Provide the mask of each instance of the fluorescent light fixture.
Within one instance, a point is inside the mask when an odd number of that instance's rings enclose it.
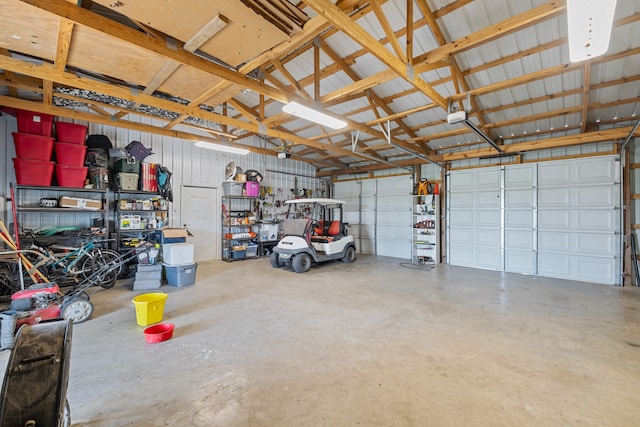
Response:
[[[608,49],[616,4],[616,0],[567,0],[567,11],[568,33],[570,57],[570,62],[577,62],[596,57],[605,53]]]
[[[248,154],[250,151],[247,149],[234,146],[214,143],[201,141],[197,141],[195,145],[196,147],[203,148],[225,152],[244,155]]]
[[[313,109],[300,104],[296,102],[290,102],[284,106],[283,105],[282,111],[301,118],[314,122],[333,129],[341,129],[347,126],[346,122],[319,111]]]

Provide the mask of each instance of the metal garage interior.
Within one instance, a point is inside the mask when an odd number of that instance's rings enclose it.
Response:
[[[175,228],[199,218],[206,226],[192,230],[199,267],[194,286],[161,289],[169,294],[164,316],[177,326],[172,340],[148,345],[135,321],[130,283],[90,291],[96,309],[90,321],[74,326],[68,396],[72,426],[471,425],[636,425],[640,415],[636,393],[640,386],[638,260],[633,245],[640,222],[640,152],[637,148],[640,100],[640,1],[617,0],[608,50],[598,57],[571,62],[566,1],[454,0],[0,0],[0,202],[0,220],[11,222],[11,185],[15,183],[13,133],[17,131],[15,109],[56,116],[56,120],[86,125],[89,134],[106,135],[117,148],[139,140],[154,152],[147,160],[170,168],[174,193],[168,221]],[[358,250],[357,262],[324,264],[303,274],[271,267],[267,258],[222,263],[221,218],[225,167],[231,162],[264,175],[264,182],[285,200],[308,188],[313,196],[341,198]],[[439,189],[439,247],[437,266],[412,264],[413,194],[419,182],[427,180]],[[284,113],[282,107],[295,101],[345,121],[346,127],[336,130]],[[86,221],[82,215],[31,215],[21,226],[72,225]],[[195,147],[197,140],[250,150],[247,156]],[[201,193],[208,208],[196,207]]]

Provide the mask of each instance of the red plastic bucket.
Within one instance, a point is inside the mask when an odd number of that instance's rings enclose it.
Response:
[[[50,186],[54,169],[54,162],[19,158],[13,158],[15,172],[17,184],[21,185]]]
[[[45,161],[50,161],[54,143],[54,138],[50,137],[32,134],[12,132],[17,158]]]
[[[55,168],[56,172],[56,178],[59,186],[64,187],[83,188],[84,186],[87,175],[88,168],[86,167],[71,166],[67,165],[57,164]]]
[[[55,121],[55,125],[56,129],[57,141],[66,143],[77,144],[85,144],[87,130],[88,130],[87,126],[72,123]]]
[[[68,143],[56,142],[55,145],[56,160],[58,164],[73,166],[83,166],[87,149],[87,145],[74,144]]]

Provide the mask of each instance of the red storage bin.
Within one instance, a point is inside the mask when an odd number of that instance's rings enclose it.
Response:
[[[49,161],[53,150],[54,138],[50,137],[32,134],[12,132],[17,158],[45,161]]]
[[[55,143],[56,162],[59,164],[73,166],[83,166],[87,149],[86,145],[75,144],[56,142]]]
[[[87,175],[88,167],[69,166],[69,165],[56,164],[55,168],[56,172],[56,178],[59,186],[66,187],[83,188],[84,186]]]
[[[50,186],[53,174],[55,163],[50,161],[44,161],[29,159],[17,158],[13,158],[13,160],[17,184],[21,185]]]
[[[52,115],[17,109],[16,108],[16,113],[18,125],[18,131],[21,133],[26,133],[47,136],[51,136],[52,131],[53,117]]]
[[[72,123],[55,121],[55,124],[57,137],[57,141],[66,143],[79,144],[85,144],[86,136],[88,128],[86,126]]]

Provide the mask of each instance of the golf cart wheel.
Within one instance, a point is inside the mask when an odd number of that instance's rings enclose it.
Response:
[[[284,265],[280,262],[278,254],[276,252],[272,252],[270,255],[270,262],[272,267],[275,268],[282,268],[283,266]]]
[[[66,320],[70,320],[74,323],[80,323],[85,321],[91,317],[94,308],[92,303],[88,300],[78,298],[74,298],[74,299],[70,301],[63,304],[61,310],[61,314],[62,318]]]
[[[354,262],[356,259],[356,251],[354,247],[350,246],[346,250],[344,255],[342,259],[343,262],[348,263]]]
[[[311,265],[311,258],[309,254],[305,253],[299,253],[293,257],[292,266],[293,270],[297,273],[302,273],[306,272],[310,269]]]

